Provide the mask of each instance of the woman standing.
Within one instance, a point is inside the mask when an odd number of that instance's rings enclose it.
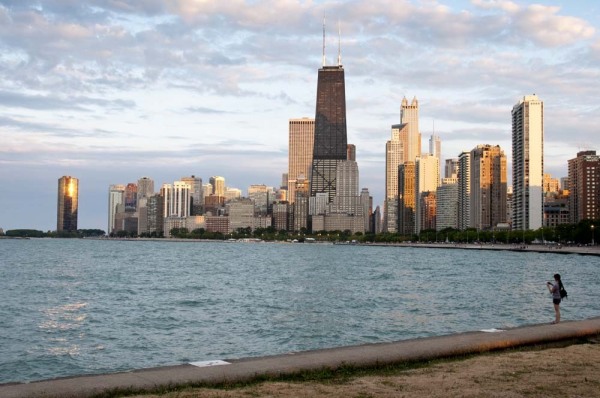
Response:
[[[554,274],[554,282],[547,282],[547,287],[552,295],[555,312],[555,320],[552,324],[556,324],[560,322],[560,312],[561,294],[561,290],[564,289],[561,280],[560,274]]]

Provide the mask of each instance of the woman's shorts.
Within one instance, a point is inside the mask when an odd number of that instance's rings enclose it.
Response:
[[[555,299],[557,298],[553,299],[553,302],[555,305],[559,305],[561,303],[561,299]]]

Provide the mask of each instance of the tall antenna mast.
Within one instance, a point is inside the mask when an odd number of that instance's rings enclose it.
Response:
[[[322,51],[323,53],[322,58],[322,62],[323,68],[326,64],[325,49],[325,16],[323,19],[323,47]]]
[[[338,22],[338,66],[341,66],[341,27],[339,19]]]

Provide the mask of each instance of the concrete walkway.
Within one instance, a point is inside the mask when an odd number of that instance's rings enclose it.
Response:
[[[217,383],[225,381],[247,381],[261,375],[282,375],[325,368],[335,369],[343,365],[352,365],[361,367],[419,361],[499,350],[530,345],[543,344],[600,336],[600,317],[579,321],[564,322],[557,325],[537,325],[522,327],[501,331],[486,331],[470,332],[438,337],[415,339],[393,342],[310,351],[283,355],[215,362],[201,367],[189,364],[138,370],[127,372],[103,375],[73,377],[21,384],[8,384],[0,385],[0,397],[6,398],[41,397],[90,397],[107,392],[130,391],[139,392],[150,391],[159,387],[204,383]]]

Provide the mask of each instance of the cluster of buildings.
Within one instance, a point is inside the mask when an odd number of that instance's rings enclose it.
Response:
[[[569,175],[560,182],[544,173],[543,102],[535,95],[524,96],[512,109],[512,189],[507,184],[507,159],[500,145],[481,144],[459,154],[457,158],[441,159],[441,138],[434,134],[429,138],[429,152],[422,152],[418,100],[403,99],[400,108],[400,123],[391,125],[391,138],[386,144],[385,195],[382,212],[378,206],[374,209],[368,188],[360,188],[355,146],[347,142],[344,71],[339,50],[337,65],[327,66],[324,58],[318,76],[315,118],[289,119],[289,162],[279,187],[251,184],[245,197],[239,189],[226,186],[224,177],[211,176],[207,183],[193,175],[161,186],[157,191],[152,179],[144,176],[135,183],[110,185],[109,189],[107,234],[125,231],[129,234],[169,237],[172,228],[200,229],[227,234],[240,230],[272,227],[290,232],[349,231],[353,233],[382,232],[410,235],[426,230],[460,229],[475,228],[479,230],[505,229],[526,230],[600,218],[600,159],[594,150],[579,152],[568,164]],[[57,230],[74,230],[77,225],[77,178],[63,176],[59,181],[58,216]]]
[[[600,160],[595,151],[582,151],[568,162],[569,176],[558,180],[544,173],[543,102],[535,95],[526,95],[512,108],[512,187],[507,186],[507,159],[501,147],[493,144],[481,144],[459,154],[457,158],[441,159],[441,139],[434,134],[429,141],[429,152],[421,152],[421,137],[418,127],[418,102],[416,98],[409,104],[405,98],[401,105],[401,123],[391,127],[391,138],[386,145],[386,187],[382,231],[410,235],[428,229],[440,231],[449,228],[461,230],[472,228],[479,230],[511,229],[516,230],[532,230],[564,224],[573,224],[585,219],[600,219]],[[443,160],[444,174],[440,175]]]

